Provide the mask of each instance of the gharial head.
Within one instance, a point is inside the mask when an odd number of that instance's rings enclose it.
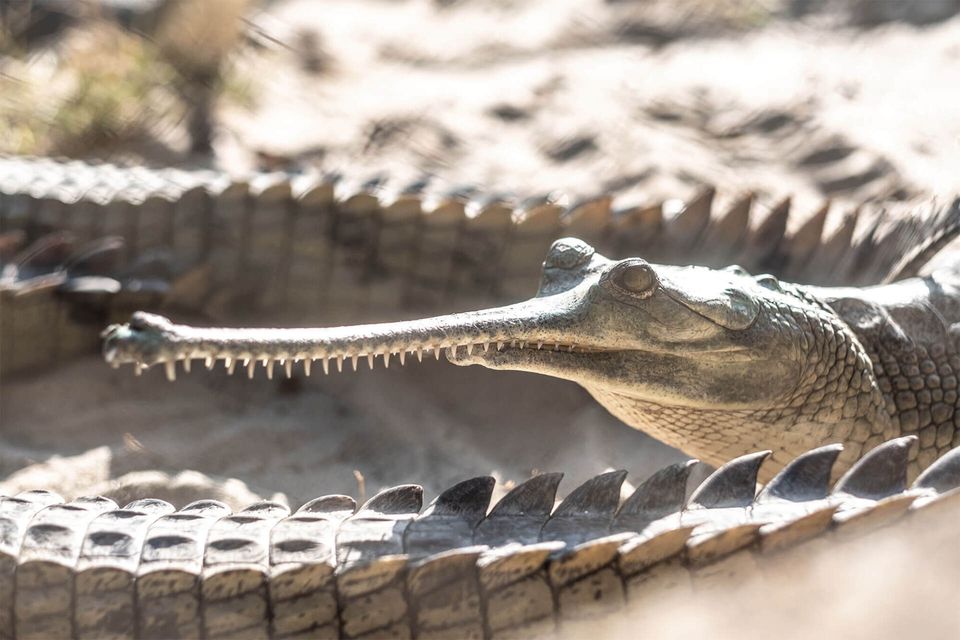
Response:
[[[113,325],[104,332],[104,355],[110,363],[135,362],[138,368],[164,362],[171,377],[175,374],[175,362],[201,358],[211,367],[216,358],[225,360],[229,371],[242,361],[252,375],[259,360],[271,374],[275,362],[290,372],[294,363],[319,361],[326,372],[333,361],[340,370],[344,361],[384,359],[443,352],[454,364],[533,372],[578,382],[620,419],[709,461],[781,443],[783,461],[800,450],[845,437],[860,423],[877,433],[883,403],[868,358],[850,330],[824,305],[797,288],[763,276],[755,278],[734,267],[723,270],[650,264],[639,257],[611,261],[580,240],[568,238],[555,241],[545,258],[539,291],[531,300],[507,306],[411,321],[318,329],[203,329],[174,324],[162,317],[138,312],[127,325]]]

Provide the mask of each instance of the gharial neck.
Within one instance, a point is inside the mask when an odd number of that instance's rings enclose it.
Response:
[[[887,400],[878,382],[868,350],[845,322],[825,304],[799,287],[783,285],[792,294],[803,301],[803,307],[767,301],[762,321],[779,323],[785,336],[792,336],[803,365],[798,384],[782,397],[766,406],[739,409],[680,406],[672,406],[651,398],[641,398],[599,387],[584,386],[588,392],[614,415],[631,426],[708,463],[720,464],[731,456],[741,455],[762,446],[773,451],[767,473],[771,475],[805,449],[833,443],[843,443],[845,448],[838,463],[838,470],[846,469],[859,455],[899,433],[897,422],[889,413]]]

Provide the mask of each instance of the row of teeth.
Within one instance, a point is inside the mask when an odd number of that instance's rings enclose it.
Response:
[[[397,357],[401,366],[405,364],[407,353],[414,355],[421,363],[425,354],[432,351],[437,361],[444,350],[448,358],[455,358],[459,349],[465,349],[467,356],[471,355],[475,350],[487,352],[492,348],[501,351],[507,346],[507,342],[501,341],[494,343],[487,343],[417,348],[400,351],[377,353],[361,353],[349,355],[338,355],[327,357],[282,359],[284,358],[241,358],[209,356],[197,358],[204,360],[205,367],[209,370],[213,369],[217,360],[223,360],[226,372],[232,376],[239,364],[246,369],[249,378],[253,379],[258,361],[265,368],[268,379],[272,379],[275,367],[283,369],[287,378],[292,377],[294,364],[302,363],[305,376],[311,376],[313,362],[320,361],[324,374],[330,374],[331,360],[335,363],[338,372],[343,372],[345,359],[350,361],[353,371],[357,371],[360,359],[364,357],[372,371],[376,357],[382,357],[385,369],[389,367],[392,357]],[[541,342],[533,343],[515,340],[508,343],[511,348],[545,350],[573,352],[579,347],[575,345]],[[176,364],[182,362],[185,373],[190,373],[193,357],[183,357],[175,360],[167,360],[163,362],[168,380],[175,381],[177,373]],[[136,375],[141,375],[147,365],[137,361],[134,371]]]

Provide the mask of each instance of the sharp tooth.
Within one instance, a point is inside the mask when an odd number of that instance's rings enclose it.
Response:
[[[505,345],[506,344],[502,341],[498,341],[497,344],[497,351],[502,351]]]
[[[336,355],[337,361],[337,366],[338,372],[342,372],[343,368],[343,357],[342,355],[338,355],[337,357]]]
[[[468,356],[472,355],[473,350],[475,345],[471,343],[466,345],[466,351]]]
[[[329,360],[326,358],[322,358],[322,363],[324,374],[327,375],[329,374]]]
[[[215,364],[215,358],[212,356],[207,356],[205,360],[205,365],[208,370],[212,370]]]
[[[256,361],[249,359],[245,361],[247,368],[248,378],[252,379],[254,376],[255,367],[256,365]]]
[[[293,360],[287,360],[283,363],[285,368],[286,378],[292,378],[292,372]]]
[[[525,341],[521,341],[519,347],[520,349],[524,349],[527,345],[527,342]]]
[[[266,369],[267,377],[271,381],[273,378],[274,360],[265,360],[264,365]]]
[[[136,376],[141,376],[144,369],[145,368],[143,364],[139,362],[138,361],[135,365],[134,372]]]
[[[251,359],[249,358],[244,358],[242,362],[243,366],[246,367],[250,365]]]
[[[401,350],[398,355],[399,357],[399,361],[401,366],[404,366],[405,362],[406,351],[405,350]]]
[[[188,357],[183,360],[183,365],[185,373],[190,373],[191,369],[191,359]]]
[[[236,367],[236,362],[233,358],[227,357],[224,361],[225,368],[229,375],[233,375]]]
[[[541,341],[539,341],[537,345],[537,349],[540,350],[543,348],[543,344],[545,344]]]
[[[352,357],[352,363],[353,371],[357,371],[358,365],[358,361],[359,355],[355,353]]]
[[[488,352],[491,344],[492,343],[486,342],[483,344],[483,348],[484,352]]]
[[[369,369],[372,370],[374,362],[375,354],[371,352],[367,354],[367,360]]]
[[[176,377],[176,362],[173,360],[169,360],[165,362],[165,368],[166,376],[169,381],[175,381]]]
[[[437,347],[434,347],[435,360],[439,360],[441,352],[441,346],[436,346]]]
[[[384,352],[383,355],[384,364],[385,368],[389,368],[389,364],[391,355],[390,352]]]
[[[308,377],[311,375],[312,359],[307,357],[303,362],[304,373]],[[326,359],[324,359],[324,364],[326,364]]]
[[[419,348],[418,348],[416,352],[417,356],[419,362],[422,362],[423,356],[423,349]]]
[[[572,353],[574,350],[575,347],[572,343],[568,348],[568,352]]]

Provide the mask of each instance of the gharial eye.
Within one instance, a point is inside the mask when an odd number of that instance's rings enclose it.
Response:
[[[620,263],[609,273],[609,279],[620,289],[640,298],[646,298],[653,294],[659,283],[658,277],[655,271],[647,262],[638,259]]]

